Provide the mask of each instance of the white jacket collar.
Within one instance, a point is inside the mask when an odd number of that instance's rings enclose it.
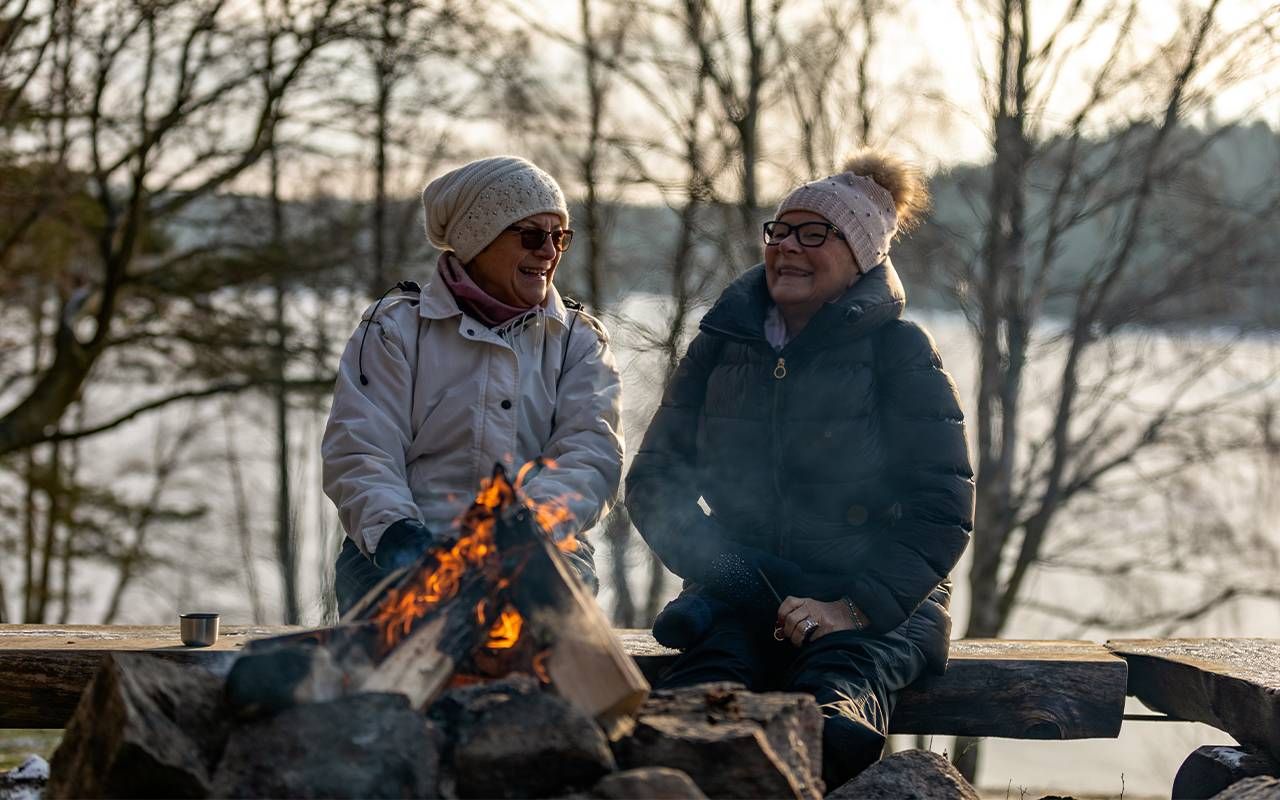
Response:
[[[439,277],[438,273],[433,272],[431,279],[422,287],[420,295],[419,311],[420,317],[437,320],[450,318],[463,314],[456,300],[443,281]],[[564,327],[568,327],[568,310],[554,284],[549,289],[548,296],[543,305],[545,316],[558,322]]]

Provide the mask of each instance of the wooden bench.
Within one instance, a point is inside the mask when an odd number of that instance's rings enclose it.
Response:
[[[946,734],[1038,739],[1070,739],[1117,736],[1121,725],[1127,684],[1127,663],[1099,644],[1073,641],[961,640],[953,643],[951,665],[945,676],[926,678],[902,692],[890,726],[894,733]],[[83,689],[105,654],[112,652],[145,652],[225,673],[245,642],[301,629],[281,626],[225,626],[217,644],[208,648],[187,648],[179,642],[176,626],[42,626],[0,625],[0,728],[60,728],[68,720]],[[647,630],[619,630],[624,645],[652,682],[676,656],[656,643]]]
[[[1240,743],[1267,752],[1276,762],[1280,762],[1280,640],[1252,638],[1219,639],[1112,640],[1107,643],[1108,649],[1127,660],[1130,669],[1129,692],[1151,708],[1177,718],[1205,723],[1228,733]]]

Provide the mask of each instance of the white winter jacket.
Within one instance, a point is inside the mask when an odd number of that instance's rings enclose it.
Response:
[[[465,314],[437,274],[419,293],[387,296],[370,322],[361,357],[362,322],[348,343],[340,363],[332,407],[322,443],[324,491],[336,505],[345,532],[364,553],[374,552],[386,527],[403,518],[417,519],[437,534],[448,530],[498,462],[512,470],[540,455],[557,462],[526,481],[524,491],[533,501],[565,500],[576,521],[556,531],[561,536],[591,527],[607,510],[618,490],[623,450],[620,377],[603,328],[585,312],[568,309],[553,286],[547,303],[497,333]]]

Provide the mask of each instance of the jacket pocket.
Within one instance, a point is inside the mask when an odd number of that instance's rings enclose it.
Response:
[[[438,400],[431,405],[414,432],[414,436],[406,455],[406,462],[411,462],[425,455],[471,451],[473,444],[475,418],[478,408],[475,387],[469,384],[452,386],[441,394]]]
[[[948,609],[951,583],[948,579],[935,588],[904,624],[904,634],[924,655],[929,670],[939,676],[945,672],[948,661],[952,620]]]

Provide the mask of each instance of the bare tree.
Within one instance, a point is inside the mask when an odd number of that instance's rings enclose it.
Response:
[[[277,315],[274,371],[255,363],[262,350],[241,335],[258,327],[238,325],[237,343],[209,324],[207,293],[252,278],[234,255],[257,245],[242,238],[220,243],[196,230],[216,193],[243,179],[274,145],[286,94],[298,83],[308,62],[334,36],[336,0],[272,3],[246,8],[212,0],[203,3],[148,5],[129,4],[21,3],[0,40],[0,85],[4,88],[4,129],[18,132],[1,147],[0,167],[14,177],[0,201],[22,212],[4,225],[0,264],[6,283],[33,289],[29,373],[5,376],[0,418],[0,452],[25,459],[24,620],[46,619],[55,583],[49,571],[61,553],[61,616],[70,614],[72,561],[78,557],[116,557],[122,575],[106,613],[113,617],[126,587],[146,559],[140,548],[115,549],[72,540],[72,527],[61,528],[76,511],[78,484],[68,478],[66,449],[175,402],[274,384],[283,399],[286,380],[279,349],[287,344]],[[169,393],[129,392],[117,406],[82,401],[93,381],[110,383],[127,375],[124,384],[167,387]],[[227,357],[204,358],[219,349],[248,352],[239,375],[229,373]],[[273,242],[284,236],[279,193],[273,191]],[[80,409],[72,426],[63,421],[70,408]],[[302,386],[328,385],[325,378],[299,381]],[[37,448],[49,450],[41,464]],[[181,245],[168,238],[176,229]]]
[[[28,103],[63,103],[57,127],[66,137],[55,148],[82,160],[94,220],[86,226],[94,246],[94,261],[84,264],[74,291],[61,303],[48,359],[0,413],[0,453],[11,453],[49,439],[97,362],[116,341],[114,323],[139,276],[138,269],[154,239],[154,226],[176,215],[244,174],[265,152],[284,97],[314,53],[328,40],[335,0],[318,0],[290,19],[290,27],[261,36],[262,26],[240,17],[250,12],[217,0],[176,5],[95,4],[94,8],[64,15],[51,47],[66,54],[66,63],[40,66],[34,75],[46,74],[49,92],[27,91]],[[268,67],[262,52],[266,42],[273,42],[277,56]],[[243,126],[223,124],[229,113],[246,122]]]
[[[162,430],[158,430],[152,462],[147,471],[151,473],[151,487],[138,504],[132,508],[129,517],[132,536],[121,552],[111,558],[117,569],[116,579],[110,592],[107,606],[100,624],[111,624],[116,621],[126,591],[154,556],[148,540],[153,528],[159,523],[176,518],[203,516],[204,508],[177,510],[165,502],[165,494],[170,491],[176,473],[190,462],[188,450],[202,432],[203,422],[195,415],[186,419],[172,439]]]
[[[469,48],[481,31],[482,5],[463,11],[450,3],[436,3],[423,0],[392,0],[388,2],[363,2],[358,6],[360,23],[356,27],[356,39],[369,70],[368,79],[352,89],[357,96],[348,102],[363,116],[372,111],[373,128],[361,137],[372,150],[373,193],[370,224],[372,239],[371,265],[366,292],[377,297],[393,282],[391,267],[399,267],[420,237],[420,227],[411,221],[420,212],[413,199],[421,185],[449,153],[454,140],[449,120],[462,115],[472,92],[459,90],[458,67],[451,55],[466,51],[478,61],[472,68],[483,69],[485,50]],[[432,71],[433,61],[446,58],[449,70]],[[435,128],[424,128],[425,121],[433,116],[442,120]],[[368,102],[360,98],[370,93]]]
[[[787,4],[784,0],[772,0],[762,12],[754,0],[743,0],[736,16],[731,20],[726,19],[717,6],[705,0],[684,0],[680,12],[687,43],[696,53],[698,70],[708,84],[707,99],[714,101],[722,120],[732,135],[725,148],[725,156],[731,159],[740,179],[734,205],[739,224],[730,230],[724,252],[730,260],[750,261],[756,257],[757,224],[761,203],[760,165],[764,156],[761,129],[766,109],[773,105],[779,92],[787,53],[779,32],[781,18]]]
[[[1033,37],[1031,0],[1002,0],[996,10],[999,33],[994,70],[987,76],[993,161],[985,177],[986,199],[972,198],[982,231],[954,261],[954,279],[979,352],[976,427],[978,484],[968,637],[998,637],[1025,598],[1027,576],[1049,553],[1049,544],[1087,497],[1133,477],[1171,476],[1236,446],[1229,424],[1213,442],[1188,435],[1209,414],[1225,420],[1257,397],[1258,383],[1226,393],[1202,391],[1225,355],[1212,347],[1192,348],[1150,370],[1134,354],[1145,327],[1175,318],[1191,322],[1186,299],[1203,300],[1210,286],[1245,285],[1276,265],[1264,232],[1278,221],[1280,193],[1267,186],[1243,202],[1218,192],[1206,171],[1213,141],[1228,126],[1190,136],[1183,122],[1246,66],[1267,59],[1263,19],[1237,31],[1216,28],[1217,1],[1185,6],[1178,31],[1156,51],[1132,60],[1138,3],[1072,3],[1043,37]],[[1086,73],[1075,57],[1081,42],[1106,35],[1113,38],[1112,55]],[[1062,131],[1050,122],[1064,117],[1058,87],[1083,75],[1084,90]],[[978,749],[970,740],[956,743],[957,760],[969,777],[976,772]],[[1152,403],[1133,401],[1142,381],[1157,381],[1170,388]],[[1178,205],[1187,185],[1198,188],[1193,203]],[[1230,248],[1231,276],[1215,263]],[[1087,138],[1090,130],[1108,130],[1102,143]],[[1096,529],[1089,542],[1105,539]],[[1066,315],[1060,326],[1050,314]]]
[[[779,32],[785,43],[780,66],[804,170],[785,169],[791,182],[808,180],[837,171],[843,158],[859,147],[884,144],[890,131],[876,129],[884,117],[873,109],[873,60],[881,55],[878,49],[882,27],[893,10],[881,0],[859,0],[852,2],[829,0],[806,15],[783,26]]]
[[[578,175],[583,187],[581,226],[585,245],[584,266],[587,277],[587,300],[594,313],[603,314],[610,307],[606,278],[612,260],[609,256],[610,234],[616,214],[615,192],[606,193],[605,153],[609,145],[606,123],[614,80],[607,64],[620,62],[624,56],[627,30],[634,15],[633,7],[612,10],[602,23],[597,14],[598,2],[580,0],[583,81],[587,99],[585,147],[577,161]],[[630,627],[636,624],[637,610],[628,573],[632,529],[625,505],[618,501],[601,524],[602,534],[609,551],[611,585],[614,593],[613,619],[619,626]]]

